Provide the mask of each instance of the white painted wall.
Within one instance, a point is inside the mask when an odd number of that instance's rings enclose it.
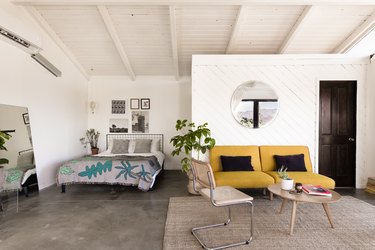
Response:
[[[364,151],[365,147],[366,99],[366,69],[368,60],[362,59],[354,59],[347,56],[329,55],[314,55],[310,56],[298,55],[252,56],[244,55],[222,56],[209,55],[205,56],[193,56],[192,73],[192,119],[197,123],[208,122],[213,135],[217,141],[217,145],[309,145],[315,172],[319,171],[316,165],[317,160],[319,99],[318,90],[320,80],[357,80],[357,150],[356,183],[357,187],[364,187],[366,180],[366,172],[374,166],[366,164]],[[232,116],[230,104],[232,94],[238,85],[250,80],[258,80],[266,82],[273,87],[279,96],[280,110],[277,117],[272,124],[264,128],[254,130],[242,127]]]
[[[375,90],[375,57],[373,57],[371,63],[368,67],[367,84],[366,92],[367,98],[367,104],[366,135],[366,149],[365,153],[366,157],[366,167],[367,165],[366,172],[365,178],[371,177],[375,177],[375,145],[374,141],[375,135],[375,100],[374,96]]]
[[[166,157],[164,169],[180,169],[179,158],[171,156],[172,148],[169,142],[172,136],[176,135],[175,124],[177,119],[191,119],[191,82],[190,78],[184,78],[177,82],[171,77],[157,77],[137,76],[136,81],[130,81],[128,77],[92,77],[89,84],[89,101],[95,101],[97,105],[95,114],[91,114],[89,109],[88,127],[97,129],[101,133],[98,144],[101,151],[105,150],[105,142],[106,136],[109,132],[109,118],[121,118],[129,120],[129,127],[131,121],[130,98],[150,98],[151,109],[149,111],[149,133],[160,134],[164,134],[164,150]],[[115,114],[111,114],[111,100],[126,100],[126,115]]]
[[[42,54],[64,73],[61,78],[56,78],[32,59],[27,53],[7,43],[0,41],[0,73],[1,77],[0,86],[0,103],[27,107],[29,111],[39,185],[40,189],[54,184],[58,166],[63,162],[86,153],[79,141],[87,127],[87,81],[53,42],[32,20],[21,7],[15,6],[8,1],[1,1],[0,8],[28,25],[41,35],[43,46]]]
[[[28,108],[9,105],[4,105],[0,104],[0,130],[15,130],[15,132],[9,134],[12,136],[10,140],[6,141],[5,147],[7,148],[7,151],[3,150],[0,151],[0,158],[5,158],[9,160],[9,164],[4,165],[5,168],[13,168],[17,166],[18,152],[23,150],[27,150],[32,148],[29,138],[27,128],[24,122],[23,118],[23,114],[28,112],[27,109]]]

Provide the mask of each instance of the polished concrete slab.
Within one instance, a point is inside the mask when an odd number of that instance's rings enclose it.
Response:
[[[162,249],[162,245],[169,198],[179,196],[189,196],[186,190],[187,178],[181,171],[165,171],[151,191],[143,192],[134,187],[109,186],[105,185],[75,185],[67,186],[67,192],[63,194],[57,186],[50,187],[39,192],[31,190],[29,199],[20,195],[19,213],[16,213],[15,200],[15,195],[10,193],[8,197],[3,197],[5,205],[5,211],[0,214],[0,249],[146,249]],[[348,189],[341,189],[337,191],[344,195],[350,195],[375,205],[375,195],[369,194],[362,190]],[[260,190],[243,190],[258,199],[267,199]]]

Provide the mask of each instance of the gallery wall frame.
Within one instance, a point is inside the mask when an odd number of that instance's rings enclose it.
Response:
[[[130,101],[130,109],[134,110],[138,110],[140,107],[140,100],[136,98],[131,98]]]
[[[126,101],[124,100],[112,100],[112,114],[125,114],[126,112]]]
[[[149,110],[150,108],[150,98],[141,98],[141,109],[144,110]]]
[[[22,114],[23,116],[23,120],[25,125],[29,125],[30,124],[29,115],[28,113],[24,113]]]

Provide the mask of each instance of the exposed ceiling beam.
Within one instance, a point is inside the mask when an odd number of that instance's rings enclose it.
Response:
[[[105,6],[99,5],[97,7],[104,22],[111,37],[118,52],[125,67],[128,72],[129,76],[134,81],[136,77],[134,72],[127,55],[119,37],[119,36],[115,28],[112,20],[109,14],[108,10]]]
[[[311,14],[313,8],[314,7],[310,5],[305,7],[302,13],[294,25],[285,39],[279,49],[279,54],[281,54],[285,53],[292,42],[301,29],[308,19],[308,18]]]
[[[233,26],[231,35],[226,49],[226,54],[228,54],[232,51],[238,34],[240,29],[240,27],[245,19],[245,17],[246,7],[242,6],[241,6],[238,12],[236,20],[234,26]]]
[[[21,5],[166,5],[170,6],[175,5],[240,5],[340,5],[338,6],[347,5],[375,5],[375,0],[282,0],[284,1],[276,0],[206,0],[136,0],[66,0],[12,0],[13,3]]]
[[[171,39],[172,49],[173,63],[174,67],[174,71],[175,79],[178,80],[179,80],[179,68],[178,51],[177,38],[176,19],[175,10],[175,6],[169,6],[170,26]]]
[[[356,28],[354,30],[338,47],[334,49],[332,53],[345,53],[349,51],[351,49],[375,28],[375,12],[373,12],[371,16],[364,22],[359,26]]]
[[[76,58],[55,32],[53,30],[51,27],[41,15],[34,7],[29,6],[25,7],[27,11],[34,19],[47,33],[51,38],[60,48],[71,61],[83,75],[88,81],[90,78],[86,71]]]

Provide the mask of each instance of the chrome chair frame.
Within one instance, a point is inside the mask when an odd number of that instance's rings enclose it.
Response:
[[[221,223],[208,225],[199,227],[192,228],[191,232],[195,237],[204,249],[208,249],[212,250],[223,249],[243,245],[249,244],[253,239],[254,230],[253,221],[253,209],[254,211],[253,203],[250,201],[233,202],[233,203],[221,205],[216,203],[214,196],[215,195],[213,181],[212,176],[209,170],[207,173],[210,189],[210,198],[211,204],[215,207],[223,207],[228,206],[228,218],[225,222]],[[223,226],[227,226],[231,221],[231,207],[229,206],[236,205],[240,204],[246,204],[250,206],[250,219],[251,221],[250,234],[248,239],[242,241],[224,245],[213,247],[207,246],[204,242],[196,233],[198,231],[211,228]],[[193,187],[196,192],[201,191],[196,186],[197,181],[196,174],[194,168],[192,168],[193,174]]]

